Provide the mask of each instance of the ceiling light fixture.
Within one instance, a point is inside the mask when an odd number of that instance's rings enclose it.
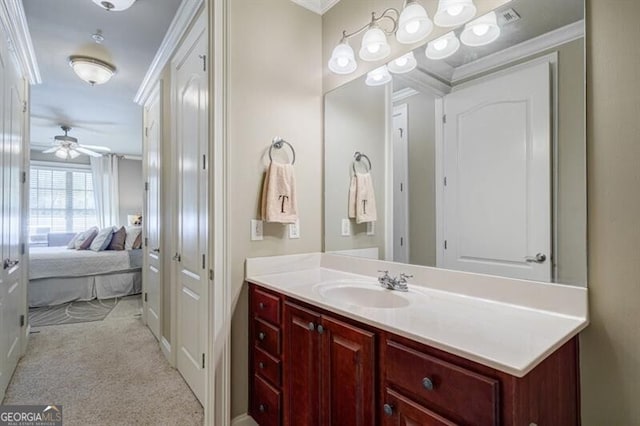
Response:
[[[388,83],[392,80],[392,77],[388,70],[387,66],[384,65],[380,67],[373,70],[368,73],[365,83],[369,86],[380,86],[384,85]]]
[[[437,60],[444,59],[454,54],[460,48],[460,42],[453,31],[452,31],[428,43],[425,52],[426,57],[433,60]]]
[[[437,11],[434,17],[435,24],[442,27],[453,27],[461,25],[473,18],[475,15],[477,10],[472,0],[439,0]]]
[[[491,43],[497,39],[501,32],[500,28],[497,23],[497,17],[495,12],[491,12],[466,24],[464,29],[459,39],[466,45],[472,47],[483,46]]]
[[[349,74],[356,70],[357,66],[357,63],[355,59],[355,55],[353,50],[346,40],[344,40],[334,48],[331,58],[328,65],[331,71],[337,74]]]
[[[136,0],[108,0],[110,1],[102,0],[93,0],[93,2],[102,8],[108,11],[122,11],[127,9],[131,7]]]
[[[400,74],[407,73],[411,71],[416,68],[417,64],[413,51],[406,54],[390,62],[387,66],[389,71],[393,73]]]
[[[406,44],[410,44],[418,42],[426,38],[433,31],[433,22],[432,22],[423,6],[416,2],[416,0],[407,0],[404,8],[399,16],[398,29],[396,33],[396,39],[401,43]]]
[[[362,39],[361,48],[359,52],[359,57],[366,61],[377,61],[386,58],[391,52],[390,44],[388,44],[385,32],[374,23],[370,27],[365,33]]]
[[[93,86],[103,84],[109,81],[116,72],[116,68],[110,64],[95,58],[83,56],[71,56],[69,59],[69,64],[76,74],[80,78]]]

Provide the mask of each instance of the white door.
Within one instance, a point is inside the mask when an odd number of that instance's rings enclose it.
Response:
[[[176,107],[176,141],[178,168],[178,225],[177,284],[178,288],[177,305],[177,367],[200,401],[204,401],[205,379],[205,362],[208,327],[208,266],[209,262],[208,243],[208,86],[206,67],[207,43],[207,30],[202,16],[188,35],[174,62],[174,84]]]
[[[160,259],[161,240],[160,235],[160,181],[161,117],[161,105],[160,86],[159,84],[145,107],[145,151],[144,156],[146,181],[145,185],[146,196],[144,220],[145,228],[145,240],[144,251],[146,258],[144,280],[144,316],[146,323],[157,339],[161,340],[161,311],[162,263]]]
[[[409,234],[408,230],[409,224],[408,185],[408,111],[407,104],[394,106],[392,119],[393,169],[392,173],[393,177],[393,258],[394,262],[409,263]]]
[[[548,63],[535,65],[465,87],[446,96],[444,101],[446,118],[444,129],[444,173],[446,180],[444,191],[444,251],[442,267],[452,269],[543,281],[551,281],[551,136],[550,73]]]

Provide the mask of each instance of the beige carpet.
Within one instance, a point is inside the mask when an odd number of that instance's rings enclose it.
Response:
[[[104,321],[42,327],[34,330],[39,332],[30,336],[29,346],[25,355],[20,361],[6,393],[3,404],[59,404],[63,406],[64,425],[203,425],[203,409],[178,372],[168,364],[152,334],[139,320],[140,302],[133,298],[119,304]]]

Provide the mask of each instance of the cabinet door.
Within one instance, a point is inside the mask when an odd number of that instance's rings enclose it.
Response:
[[[283,360],[285,366],[283,372],[284,414],[284,424],[294,426],[302,425],[313,426],[319,424],[320,404],[320,336],[316,330],[320,320],[320,314],[286,301],[284,308],[284,341]]]
[[[322,420],[323,425],[340,425],[367,426],[375,424],[375,334],[323,315],[321,324],[323,328],[319,330],[323,337],[321,342],[322,352],[322,395],[323,399]]]
[[[399,394],[388,388],[385,390],[385,404],[383,408],[383,417],[382,426],[456,426],[456,424],[444,418],[424,407]]]

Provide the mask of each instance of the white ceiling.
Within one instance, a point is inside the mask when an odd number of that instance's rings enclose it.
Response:
[[[34,149],[50,146],[55,135],[61,134],[60,124],[68,124],[73,128],[70,135],[78,138],[81,144],[108,146],[114,152],[121,154],[140,155],[142,150],[142,108],[134,103],[133,99],[182,0],[137,0],[130,9],[120,12],[108,12],[94,4],[92,0],[23,0],[24,7],[43,83],[31,88],[31,142]],[[116,75],[106,84],[92,87],[77,77],[68,64],[68,56],[77,54],[93,56],[113,64],[117,69]],[[95,43],[90,36],[98,29],[102,30],[105,40],[101,45]]]
[[[322,15],[330,9],[330,8],[341,0],[292,0],[293,2],[314,12],[320,15]]]

